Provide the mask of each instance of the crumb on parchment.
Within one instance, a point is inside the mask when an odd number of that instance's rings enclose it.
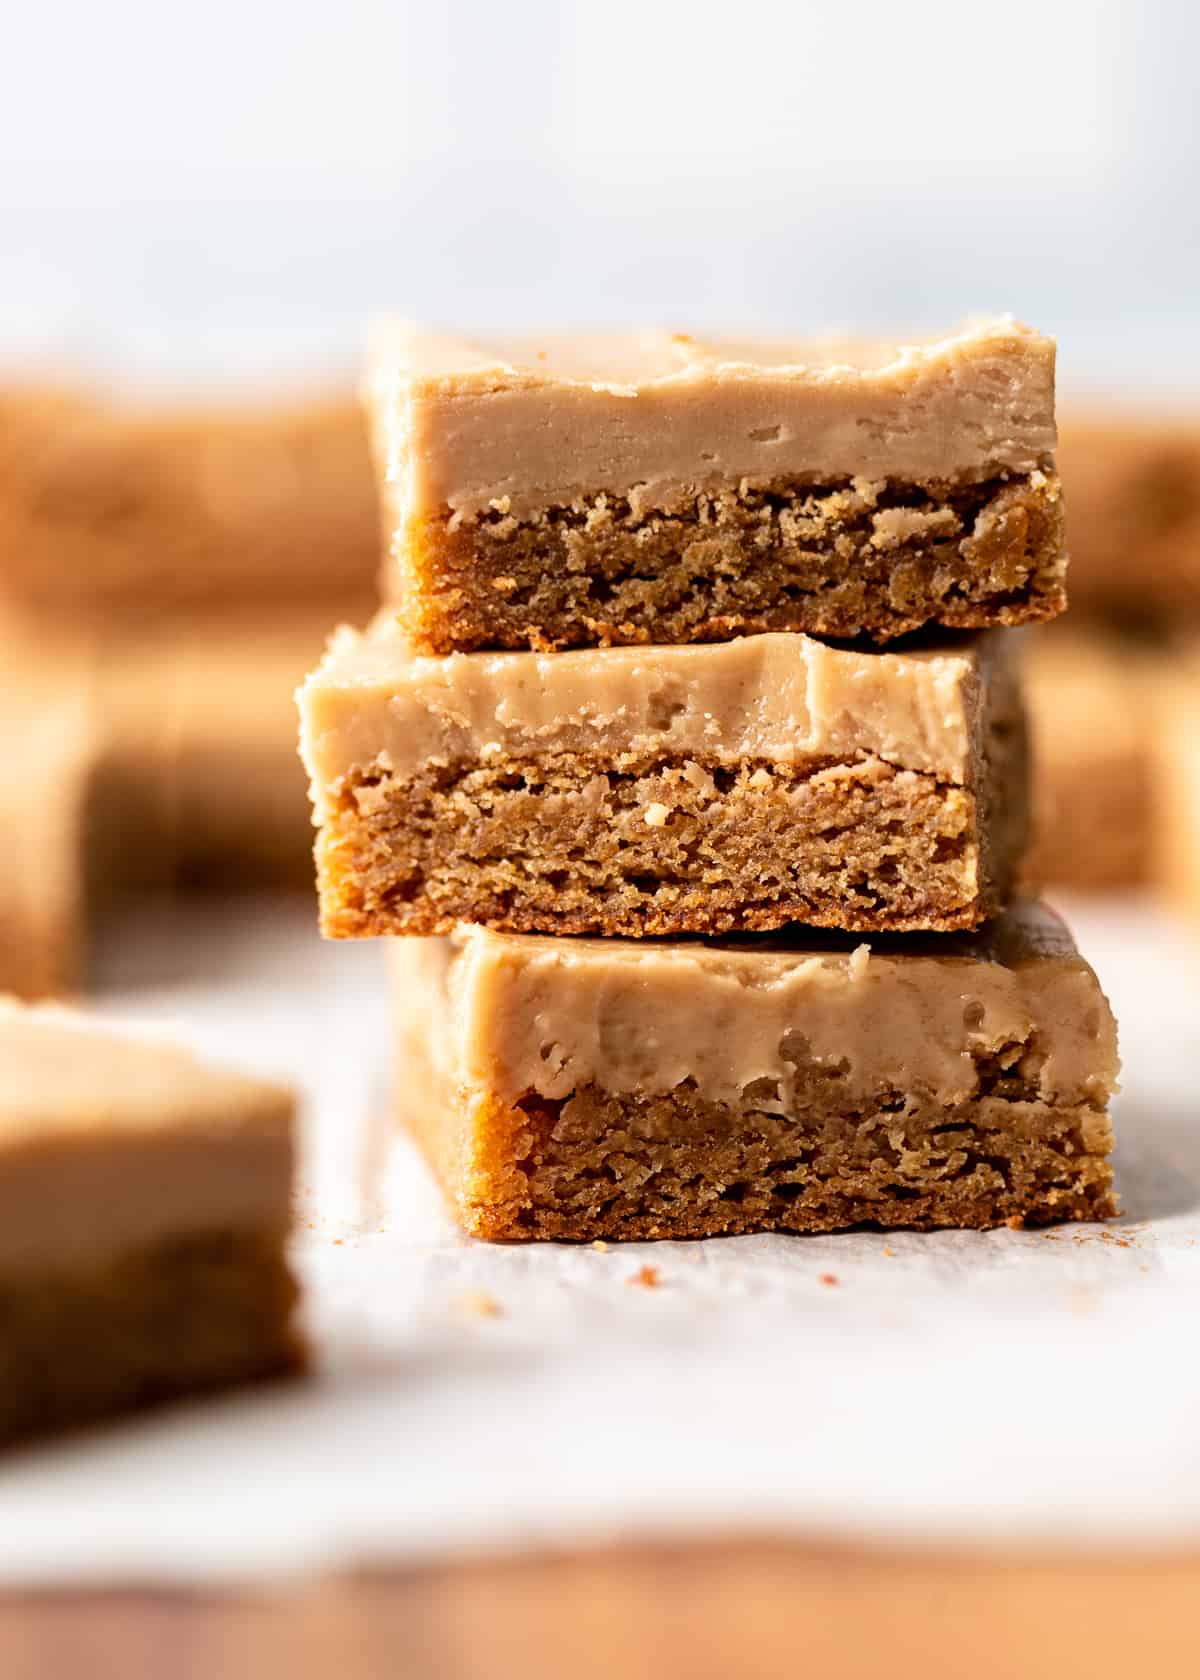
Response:
[[[830,1272],[820,1274],[819,1281],[822,1285],[829,1286],[837,1286],[839,1282],[838,1276]]]
[[[474,1290],[466,1292],[457,1298],[456,1303],[458,1310],[471,1316],[488,1318],[502,1316],[502,1309],[496,1298],[484,1291]]]
[[[629,1285],[648,1289],[657,1288],[661,1283],[661,1273],[658,1267],[650,1265],[643,1265],[626,1280]]]
[[[607,1253],[610,1245],[605,1241],[597,1239],[591,1245],[594,1251],[600,1253]]]

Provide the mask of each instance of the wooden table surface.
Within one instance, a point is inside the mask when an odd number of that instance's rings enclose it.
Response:
[[[45,1594],[0,1598],[1,1680],[142,1680],[335,1677],[352,1680],[408,1675],[440,1680],[757,1680],[758,1676],[797,1675],[809,1680],[1076,1680],[1195,1680],[1200,1673],[1200,1555],[1047,1559],[1011,1555],[878,1551],[757,1540],[692,1547],[636,1548],[332,1579],[271,1594],[203,1595],[140,1592]]]

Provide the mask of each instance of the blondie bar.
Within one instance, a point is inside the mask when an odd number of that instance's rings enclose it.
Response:
[[[292,1097],[283,1089],[208,1067],[180,1049],[126,1037],[56,1007],[31,1010],[0,1001],[0,1440],[79,1423],[134,1406],[285,1371],[298,1363],[301,1349],[291,1322],[297,1292],[285,1259],[292,1167]]]
[[[243,614],[193,614],[164,637],[154,628],[111,633],[102,644],[99,687],[104,745],[90,814],[93,867],[105,892],[202,886],[311,887],[311,833],[304,775],[296,757],[293,690],[322,650],[328,628],[327,615],[304,604],[287,612]]]
[[[1144,885],[1151,875],[1155,849],[1156,812],[1151,764],[1155,741],[1154,698],[1156,688],[1176,667],[1171,651],[1089,626],[1086,620],[1078,631],[1069,619],[1049,633],[1029,638],[1023,665],[1032,746],[1034,838],[1028,869],[1030,881],[1092,891]]]
[[[1085,613],[1108,617],[1126,627],[1135,622],[1173,625],[1181,614],[1195,613],[1200,604],[1200,417],[1155,414],[1115,408],[1074,411],[1064,419],[1060,457],[1067,493],[1067,538],[1071,558],[1072,602]]]
[[[77,388],[0,386],[0,581],[7,596],[28,604],[92,616],[107,631],[116,612],[143,624],[152,612],[304,598],[324,602],[329,616],[347,612],[356,594],[369,588],[378,566],[379,518],[365,427],[351,394],[223,405],[122,399]]]
[[[302,751],[313,785],[322,927],[330,937],[446,933],[462,920],[514,931],[637,936],[773,928],[792,920],[855,929],[953,929],[976,925],[1001,906],[1023,847],[1026,807],[1023,713],[1003,634],[989,634],[904,654],[851,651],[786,633],[694,646],[416,657],[386,618],[365,636],[343,631],[299,694]]]
[[[911,344],[851,339],[744,341],[659,332],[458,339],[399,323],[382,329],[367,389],[391,550],[387,584],[407,633],[421,652],[721,640],[746,633],[785,630],[886,641],[930,623],[962,630],[1051,618],[1065,606],[1062,514],[1055,460],[1054,341],[1004,317]]]
[[[397,941],[391,945],[400,1058],[397,1097],[402,1122],[420,1142],[465,1230],[488,1239],[680,1238],[764,1231],[828,1231],[861,1224],[922,1229],[1102,1218],[1113,1212],[1108,1104],[1118,1070],[1114,1021],[1096,978],[1053,913],[1027,902],[970,937],[855,940],[801,930],[735,941],[645,943],[542,939],[463,928],[449,939]]]

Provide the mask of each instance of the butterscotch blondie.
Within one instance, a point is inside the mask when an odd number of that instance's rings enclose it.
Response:
[[[1176,628],[1180,615],[1193,615],[1200,606],[1200,417],[1195,412],[1175,415],[1116,407],[1075,408],[1064,418],[1060,458],[1067,491],[1067,537],[1072,560],[1072,602],[1078,609],[1126,627],[1139,622]]]
[[[651,943],[543,939],[464,928],[448,939],[397,941],[391,945],[399,1052],[397,1099],[403,1123],[422,1145],[464,1229],[488,1239],[680,1238],[764,1231],[827,1231],[863,1224],[924,1229],[1103,1218],[1113,1212],[1108,1104],[1118,1070],[1114,1020],[1096,978],[1053,913],[1026,902],[972,936],[853,939],[801,930],[741,940]]]
[[[202,886],[298,888],[311,885],[311,831],[304,773],[296,758],[293,690],[325,645],[329,615],[303,603],[286,611],[242,615],[194,613],[164,636],[157,627],[112,631],[104,640],[100,659],[99,702],[103,725],[102,750],[91,811],[92,866],[105,893]]]
[[[302,751],[313,785],[322,927],[330,937],[445,933],[461,920],[514,931],[634,936],[775,928],[791,920],[855,929],[953,929],[976,925],[1002,905],[1023,845],[1027,799],[1023,715],[1004,636],[996,632],[906,654],[839,649],[793,633],[692,646],[416,657],[387,618],[366,635],[343,631],[299,694]]]
[[[1104,631],[1084,620],[1078,630],[1069,618],[1048,633],[1030,637],[1023,653],[1024,690],[1029,713],[1033,768],[1033,841],[1028,867],[1029,880],[1086,890],[1106,890],[1147,884],[1153,870],[1159,816],[1151,766],[1158,732],[1155,721],[1157,693],[1177,669],[1178,658],[1169,648]]]
[[[180,1049],[130,1038],[57,1008],[28,1009],[0,1000],[0,1440],[84,1422],[122,1409],[287,1371],[302,1354],[292,1321],[296,1290],[285,1256],[292,1170],[292,1097],[285,1089],[208,1067]]]
[[[107,631],[115,613],[145,625],[153,613],[305,599],[323,602],[330,617],[347,612],[378,570],[379,518],[365,425],[351,392],[217,404],[183,400],[151,401],[86,388],[0,384],[0,585],[10,598],[73,615],[88,614]]]
[[[977,629],[1050,618],[1065,606],[1062,512],[1055,460],[1054,342],[1006,317],[910,344],[852,339],[744,341],[659,332],[459,339],[400,323],[382,329],[367,389],[391,548],[387,586],[409,637],[422,652],[720,640],[747,633],[785,630],[886,641],[927,624]]]

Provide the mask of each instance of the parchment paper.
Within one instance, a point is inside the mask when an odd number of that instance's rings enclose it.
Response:
[[[762,1529],[837,1537],[1128,1545],[1200,1540],[1200,1010],[1200,949],[1143,905],[1066,909],[1121,1018],[1126,1074],[1117,1112],[1123,1217],[1116,1225],[1018,1233],[760,1238],[595,1249],[480,1246],[454,1233],[416,1157],[388,1131],[389,1010],[380,948],[319,943],[310,906],[244,901],[124,926],[106,953],[103,1010],[164,1028],[233,1063],[292,1079],[304,1092],[303,1226],[297,1247],[320,1364],[312,1382],[146,1418],[5,1458],[0,1467],[0,1582],[249,1580],[321,1567],[613,1538]],[[629,1284],[643,1262],[659,1268],[659,1288]],[[472,1291],[495,1299],[497,1316],[469,1310]]]

